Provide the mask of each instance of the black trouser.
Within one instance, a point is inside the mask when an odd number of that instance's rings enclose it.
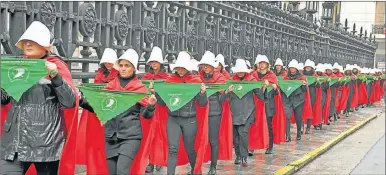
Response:
[[[197,121],[196,117],[184,118],[186,117],[175,117],[169,116],[167,123],[167,133],[169,150],[168,155],[167,170],[167,174],[174,174],[177,162],[177,156],[179,144],[181,134],[182,132],[184,144],[192,169],[194,169],[196,158],[196,152],[194,149],[196,135],[197,127]]]
[[[273,129],[272,124],[273,116],[266,116],[267,123],[268,127],[269,139],[269,148],[273,148],[273,138],[274,140],[273,136],[274,138],[273,133]]]
[[[0,160],[0,175],[16,175],[25,174],[31,165],[33,163],[35,166],[38,175],[57,175],[58,173],[59,161],[48,162],[21,162],[17,161],[17,155],[16,155],[14,160],[13,161],[9,160]]]
[[[372,84],[370,83],[366,85],[368,97],[368,101],[367,99],[368,103],[366,104],[370,104],[371,94],[372,88]]]
[[[291,124],[290,119],[292,114],[292,110],[294,112],[294,116],[296,121],[297,131],[298,133],[301,132],[302,123],[302,114],[304,103],[302,103],[296,107],[284,105],[286,113],[286,136],[289,137],[290,135],[290,130]]]
[[[246,124],[242,125],[233,125],[233,142],[236,156],[241,157],[247,157],[248,155],[248,149],[249,135],[249,131],[251,124],[251,123],[247,121]],[[253,117],[255,116],[250,116]]]
[[[121,174],[129,174],[131,165],[134,159],[129,157],[129,156],[121,154],[118,154],[120,155],[107,159],[108,169],[110,175]]]
[[[221,115],[217,116],[209,116],[209,141],[211,149],[211,165],[216,166],[217,164],[218,157],[219,151],[219,132],[221,120]]]
[[[349,112],[351,107],[352,100],[353,94],[350,93],[347,100],[346,108],[346,112]]]

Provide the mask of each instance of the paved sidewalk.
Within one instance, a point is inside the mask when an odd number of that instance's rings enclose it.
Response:
[[[373,107],[365,108],[360,108],[360,110],[352,113],[350,117],[346,118],[342,115],[340,119],[336,122],[332,122],[330,126],[324,125],[322,130],[318,131],[316,130],[312,130],[312,134],[307,135],[303,135],[301,141],[296,141],[296,126],[293,126],[292,133],[293,142],[283,144],[274,146],[274,154],[270,155],[264,155],[265,150],[256,150],[254,156],[255,157],[249,157],[249,162],[250,166],[246,167],[234,166],[233,161],[219,161],[219,165],[217,167],[217,174],[241,174],[271,174],[287,165],[287,164],[300,158],[309,152],[317,148],[334,137],[370,116],[370,115],[379,113],[386,110],[382,99],[382,103],[376,103]],[[187,165],[177,168],[176,174],[186,174],[191,168]],[[161,171],[150,173],[157,175],[166,174],[166,166]],[[203,167],[203,173],[207,174],[210,164],[210,162]]]

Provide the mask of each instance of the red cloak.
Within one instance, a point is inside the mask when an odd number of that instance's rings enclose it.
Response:
[[[268,147],[269,145],[269,141],[268,128],[266,120],[265,109],[265,103],[260,100],[254,95],[254,101],[256,106],[255,117],[255,122],[251,124],[251,126],[249,130],[249,142],[248,149],[251,150],[260,149],[264,149]],[[251,74],[246,73],[244,78],[243,81],[256,81],[255,77]],[[232,77],[232,80],[235,80],[240,81],[239,76],[238,78],[237,74]]]
[[[349,85],[345,84],[347,85],[342,85],[341,87],[341,91],[342,91],[339,103],[339,108],[336,110],[340,112],[341,111],[345,110],[347,105],[348,97],[350,90]]]
[[[352,109],[356,108],[358,104],[359,88],[357,82],[356,84],[356,79],[355,81],[354,79],[355,83],[353,84],[354,88],[354,92],[353,94],[350,108]]]
[[[94,83],[97,84],[103,83],[107,83],[111,81],[116,78],[119,72],[119,71],[113,68],[107,77],[104,74],[103,70],[101,69],[99,69],[94,79]]]
[[[226,80],[227,80],[231,79],[231,75],[224,69],[223,69],[222,73]]]
[[[257,81],[262,81],[267,80],[271,84],[276,84],[278,88],[277,90],[279,95],[275,95],[274,99],[275,101],[275,111],[276,109],[275,115],[274,115],[272,120],[272,124],[274,139],[274,143],[276,144],[280,144],[281,142],[285,142],[285,127],[286,120],[284,111],[284,107],[282,101],[281,93],[279,85],[278,80],[275,73],[273,71],[269,71],[267,74],[260,79],[259,76],[255,77]]]
[[[78,150],[78,152],[85,152],[86,159],[87,173],[90,174],[108,174],[105,150],[104,126],[102,126],[96,115],[85,110],[83,110],[82,116],[81,120],[88,120],[84,122],[88,123],[85,128],[81,128],[82,132],[86,133],[85,136],[86,145],[85,150]],[[135,157],[130,169],[131,170],[130,174],[144,174],[147,165],[150,153],[150,147],[155,134],[156,122],[158,118],[156,111],[151,120],[145,119],[144,117],[140,116],[142,132],[143,137],[141,141],[140,149],[138,151]],[[145,85],[142,84],[140,80],[136,77],[131,80],[125,87],[121,87],[118,77],[117,77],[105,86],[105,90],[114,90],[147,93],[148,91]],[[143,106],[147,105],[148,96],[138,102]]]
[[[326,102],[325,108],[323,109],[324,123],[324,124],[328,124],[329,122],[329,117],[331,105],[336,105],[334,101],[333,104],[331,104],[331,100],[332,96],[331,95],[331,91],[335,91],[335,89],[330,87],[330,85],[327,91]],[[338,77],[334,74],[332,73],[329,75],[327,75],[331,78],[333,78]],[[337,97],[337,94],[336,95]]]
[[[76,100],[76,104],[74,108],[64,109],[64,115],[65,123],[67,134],[66,142],[63,148],[58,170],[58,174],[75,174],[75,160],[76,155],[75,151],[77,144],[76,142],[77,138],[77,130],[78,126],[77,122],[78,118],[78,110],[79,102],[78,104],[79,99],[77,94],[75,94]],[[63,80],[71,87],[74,88],[74,85],[72,80],[72,76],[68,68],[66,63],[62,61],[59,57],[55,55],[50,55],[45,60],[56,64],[58,73],[62,76]],[[9,110],[12,104],[9,104],[1,107],[1,128],[4,123]],[[31,165],[26,174],[37,174],[36,170],[34,165]],[[46,79],[47,78],[49,79],[47,75]],[[74,92],[76,93],[75,88]]]
[[[204,107],[200,107],[196,102],[195,104],[197,112],[196,116],[197,120],[197,134],[195,140],[195,149],[197,153],[196,162],[194,169],[194,173],[200,173],[203,164],[205,160],[205,153],[207,149],[208,141],[208,116],[209,104]],[[167,166],[168,154],[168,143],[166,131],[167,131],[166,125],[168,118],[168,107],[164,106],[160,107],[159,116],[160,121],[157,124],[156,128],[159,129],[154,138],[158,138],[152,143],[156,143],[157,146],[152,148],[156,154],[151,156],[150,161],[151,164],[162,166]],[[171,74],[168,79],[166,79],[165,83],[202,83],[201,79],[199,75],[194,75],[190,74],[180,77],[175,74]],[[183,140],[184,139],[180,139],[180,142],[177,155],[177,166],[182,165],[189,163],[189,161],[184,147]]]
[[[335,87],[336,96],[335,100],[335,104],[336,112],[339,113],[340,113],[341,109],[340,111],[340,101],[342,94],[339,94],[340,90],[342,90],[342,86],[341,85],[337,87]],[[344,77],[344,75],[338,71],[339,72],[335,74],[334,72],[334,75],[336,75],[336,77]]]
[[[363,105],[369,103],[367,102],[368,100],[368,95],[367,91],[366,84],[365,82],[361,82],[359,86],[359,93],[358,104]]]
[[[233,136],[232,120],[231,116],[229,103],[229,99],[222,103],[222,116],[220,124],[219,135],[219,139],[218,146],[219,151],[218,160],[232,160],[232,156]],[[222,84],[226,83],[225,77],[219,72],[217,71],[214,72],[212,78],[208,80],[207,81],[204,77],[204,71],[200,71],[200,77],[203,82],[207,84]],[[208,144],[206,153],[205,158],[205,162],[210,161],[211,156],[211,152],[210,145]]]
[[[166,72],[159,72],[154,74],[150,72],[148,72],[144,74],[142,78],[142,80],[164,80],[168,78],[169,76],[170,75]]]

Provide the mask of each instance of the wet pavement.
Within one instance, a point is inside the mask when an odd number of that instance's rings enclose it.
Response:
[[[343,116],[335,122],[334,121],[329,125],[323,125],[323,130],[316,130],[312,129],[312,134],[302,135],[302,140],[296,142],[296,126],[292,125],[291,134],[292,142],[287,143],[283,143],[279,145],[274,145],[274,154],[268,155],[264,154],[265,150],[255,150],[253,157],[248,157],[249,167],[242,167],[239,165],[234,165],[233,161],[219,161],[219,165],[217,167],[217,174],[259,174],[271,174],[287,165],[287,164],[300,158],[309,152],[317,148],[334,137],[358,123],[373,114],[377,114],[386,110],[382,99],[382,103],[378,103],[371,107],[364,108],[360,108],[359,111],[354,112],[347,118]],[[186,174],[190,169],[189,164],[184,166],[177,167],[176,174]],[[149,174],[161,175],[166,174],[166,167],[163,167],[161,171],[155,171]],[[203,174],[208,174],[210,163],[206,163],[203,168]],[[84,174],[84,172],[80,173],[83,168],[79,168],[79,174]]]

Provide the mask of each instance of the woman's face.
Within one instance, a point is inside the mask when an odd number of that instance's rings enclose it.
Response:
[[[47,51],[46,48],[43,47],[36,43],[36,42],[28,40],[24,40],[22,44],[23,50],[22,48],[24,55],[28,58],[41,58],[45,55]]]
[[[331,74],[332,72],[332,70],[328,69],[326,71],[327,74]]]
[[[297,71],[297,69],[292,67],[289,68],[289,69],[292,74],[295,74]]]
[[[159,62],[155,61],[151,61],[150,64],[153,70],[159,70],[161,66],[161,64]]]
[[[282,68],[282,66],[278,65],[276,65],[275,68],[278,72],[280,72]]]
[[[266,62],[261,62],[258,64],[261,70],[262,68],[263,70],[268,69],[269,64]]]
[[[206,64],[202,64],[204,65],[201,65],[201,69],[207,74],[212,74],[214,71],[214,67],[211,66]]]
[[[187,71],[189,70],[185,70],[187,69],[180,67],[176,67],[178,68],[175,68],[177,74],[181,77],[182,77],[189,72]]]
[[[125,78],[130,77],[134,74],[135,70],[135,68],[129,61],[125,60],[120,60],[119,63],[119,72],[121,77]]]
[[[220,62],[219,65],[217,69],[219,70],[223,70],[223,66]]]
[[[311,72],[312,68],[308,66],[306,68],[305,66],[305,71],[309,72],[310,70]]]
[[[246,73],[244,72],[240,72],[236,73],[239,78],[240,76],[240,78],[245,76]]]
[[[107,70],[108,69],[110,72],[113,68],[113,65],[115,64],[109,63],[103,63]]]

